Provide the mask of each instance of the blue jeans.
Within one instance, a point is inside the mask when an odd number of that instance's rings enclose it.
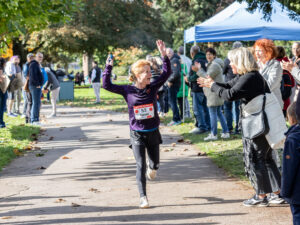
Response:
[[[293,225],[300,225],[300,205],[291,204],[290,206],[293,217]]]
[[[178,122],[182,120],[180,118],[179,109],[177,103],[177,94],[179,90],[179,87],[173,86],[171,86],[168,91],[168,98],[171,108],[173,112],[173,120],[174,122]]]
[[[193,103],[193,107],[194,115],[196,119],[196,127],[200,128],[202,130],[208,131],[211,129],[210,120],[207,104],[207,100],[203,92],[192,92]]]
[[[233,102],[225,101],[224,104],[224,108],[225,116],[228,128],[231,132],[233,129],[233,124],[232,126],[233,119],[233,115],[232,111],[233,109],[233,105],[234,103],[235,120],[235,131],[238,131],[239,127],[239,117],[240,111],[239,109],[240,101],[238,100]]]
[[[0,128],[4,128],[5,126],[5,122],[3,121],[3,117],[5,109],[7,96],[7,92],[4,93],[4,95],[0,89]]]
[[[23,105],[23,113],[21,114],[26,115],[27,107],[27,100],[26,91],[22,90],[22,94],[24,102]]]
[[[29,89],[32,96],[32,101],[31,116],[30,121],[31,123],[35,122],[39,122],[39,115],[41,103],[41,95],[42,93],[41,88],[33,87],[34,86],[29,86]]]
[[[222,127],[223,133],[228,133],[229,131],[226,123],[225,118],[222,112],[221,111],[221,106],[214,106],[212,107],[208,107],[209,111],[211,126],[211,131],[213,135],[217,135],[217,127],[218,117],[219,119]]]

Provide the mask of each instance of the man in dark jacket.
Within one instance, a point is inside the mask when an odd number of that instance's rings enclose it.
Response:
[[[29,88],[32,99],[32,104],[30,116],[30,122],[34,125],[40,125],[39,118],[40,109],[41,103],[42,86],[44,81],[43,75],[41,71],[40,65],[34,58],[29,64],[28,74],[29,76]]]
[[[203,92],[203,88],[198,86],[197,82],[198,76],[194,70],[197,70],[194,67],[195,62],[199,62],[204,70],[206,70],[206,64],[207,62],[205,54],[201,52],[199,46],[192,46],[190,52],[192,59],[192,64],[189,76],[186,78],[188,82],[190,82],[191,89],[193,100],[193,107],[194,115],[196,120],[195,127],[194,129],[190,131],[190,133],[197,134],[206,133],[204,132],[210,131],[211,127],[210,126],[210,119],[207,104],[207,100]]]
[[[93,68],[89,75],[90,81],[91,79],[92,87],[93,87],[96,98],[95,104],[99,104],[100,102],[100,88],[101,74],[101,70],[98,66],[98,62],[94,61],[93,62],[92,64]]]
[[[300,131],[299,120],[296,115],[296,104],[294,101],[287,110],[288,118],[289,122],[291,126],[286,135],[286,140],[284,148],[283,157],[281,191],[281,195],[290,205],[293,216],[293,225],[300,225]]]
[[[170,60],[171,64],[172,73],[167,81],[168,83],[169,90],[168,91],[169,101],[171,108],[173,112],[173,118],[171,122],[167,125],[170,126],[177,125],[181,123],[181,120],[177,103],[177,94],[180,88],[181,82],[181,70],[180,57],[176,54],[174,54],[174,52],[171,48],[167,48],[166,53],[167,51],[167,55]]]
[[[234,104],[235,116],[235,129],[234,133],[237,134],[239,133],[239,126],[238,128],[239,120],[239,116],[240,112],[239,108],[240,102],[239,100],[231,102],[232,101],[225,101],[224,104],[224,108],[225,116],[228,128],[231,134],[233,131],[233,126],[232,124],[233,120],[233,116],[232,112],[233,106]],[[231,80],[236,77],[236,74],[233,73],[230,65],[230,61],[227,57],[224,61],[224,66],[223,71],[225,78],[225,82],[227,82]],[[239,48],[243,46],[241,42],[237,41],[233,43],[232,49]]]

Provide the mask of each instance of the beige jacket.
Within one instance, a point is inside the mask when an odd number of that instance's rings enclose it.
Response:
[[[216,59],[209,63],[208,63],[206,72],[201,68],[197,73],[198,76],[205,77],[208,75],[216,82],[224,82],[223,77],[223,69],[224,65],[223,61],[219,58],[216,58]],[[207,99],[207,106],[210,107],[216,106],[220,106],[224,104],[224,100],[220,98],[217,94],[211,91],[210,88],[209,88],[203,87],[204,93]]]

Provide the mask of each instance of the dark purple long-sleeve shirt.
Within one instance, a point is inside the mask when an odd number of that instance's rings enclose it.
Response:
[[[152,130],[159,127],[160,122],[159,117],[157,111],[157,92],[160,87],[166,82],[169,77],[171,73],[171,67],[169,59],[165,56],[163,60],[163,72],[158,79],[148,85],[143,89],[139,89],[132,85],[118,85],[112,84],[110,79],[112,68],[113,67],[107,64],[103,76],[103,88],[111,92],[122,95],[127,103],[128,107],[130,126],[130,130],[141,131]]]

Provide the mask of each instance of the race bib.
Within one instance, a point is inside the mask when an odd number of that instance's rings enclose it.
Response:
[[[149,119],[154,117],[154,109],[153,104],[146,104],[144,105],[134,106],[133,109],[134,107],[134,112],[136,120],[140,120]]]

